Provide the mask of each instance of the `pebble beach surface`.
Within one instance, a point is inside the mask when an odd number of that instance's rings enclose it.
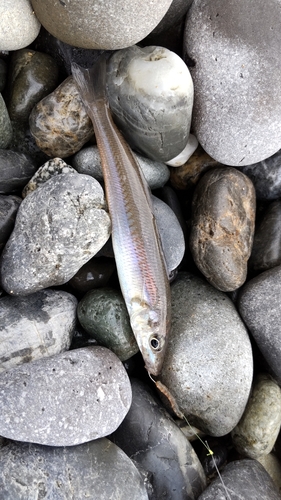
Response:
[[[84,0],[80,2],[25,0],[3,0],[0,7],[0,496],[4,500],[83,500],[281,500],[281,285],[281,185],[280,0],[161,0],[154,2]],[[171,286],[171,326],[162,369],[158,377],[148,375],[134,335],[119,282],[111,237],[112,227],[99,152],[93,127],[71,72],[71,62],[91,68],[104,51],[107,58],[106,92],[113,119],[129,145],[152,194],[151,203]]]

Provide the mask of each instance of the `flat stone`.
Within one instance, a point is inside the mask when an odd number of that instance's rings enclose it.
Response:
[[[249,178],[234,168],[222,167],[207,172],[198,183],[193,197],[190,242],[190,246],[193,258],[198,268],[212,285],[222,291],[232,291],[237,289],[245,282],[247,274],[247,265],[251,252],[253,242],[255,223],[255,191],[252,183]]]
[[[12,131],[12,127],[8,112],[6,106],[5,102],[1,94],[0,95],[0,148],[4,149],[8,147],[11,142],[13,133]]]
[[[48,287],[65,283],[73,277],[81,266],[93,257],[109,238],[111,227],[109,215],[105,210],[104,193],[99,183],[89,176],[78,174],[67,173],[55,176],[48,180],[23,200],[18,211],[14,230],[2,253],[1,264],[1,276],[3,288],[9,293],[15,295],[26,295]]]
[[[76,173],[76,170],[69,165],[60,158],[54,158],[49,160],[40,167],[33,176],[24,188],[22,192],[23,199],[29,194],[33,192],[38,187],[54,176],[61,174],[70,173]]]
[[[250,397],[243,415],[239,423],[232,431],[232,441],[237,451],[241,454],[250,458],[257,459],[271,452],[278,436],[281,425],[281,390],[277,383],[267,374],[259,374],[255,380]]]
[[[239,294],[237,303],[239,311],[242,317],[258,345],[259,348],[279,383],[281,383],[281,363],[280,365],[281,351],[280,324],[281,320],[281,266],[277,266],[262,273],[245,284]]]
[[[251,179],[255,187],[257,199],[262,200],[273,200],[277,199],[281,197],[281,149],[278,152],[266,159],[257,163],[242,167],[240,170]]]
[[[0,50],[14,51],[25,47],[29,45],[34,41],[38,34],[41,26],[37,18],[34,14],[31,4],[29,0],[2,0],[0,7]]]
[[[37,167],[36,163],[32,157],[26,154],[11,150],[0,149],[0,193],[7,193],[9,194],[15,192],[20,191],[30,179],[36,171]]]
[[[74,46],[92,49],[105,49],[114,50],[130,46],[140,41],[154,29],[161,20],[167,11],[172,1],[173,0],[161,0],[154,4],[144,2],[140,3],[136,0],[119,0],[113,3],[110,1],[105,1],[101,3],[97,1],[81,0],[78,5],[73,3],[69,5],[58,3],[53,0],[47,0],[43,3],[38,0],[32,0],[32,5],[39,20],[48,31],[60,40]]]
[[[149,500],[143,482],[137,469],[133,463],[120,448],[105,438],[76,446],[62,447],[54,447],[14,442],[10,442],[0,450],[0,485],[1,493],[6,500],[22,500],[48,497],[57,500],[90,498],[94,500],[107,500],[118,496],[118,500]]]
[[[103,347],[96,346],[73,350],[24,364],[4,372],[0,376],[0,435],[10,439],[52,446],[72,446],[96,439],[111,434],[121,423],[128,411],[131,403],[131,385],[125,369],[119,359],[110,350]]]
[[[253,370],[252,349],[247,331],[234,305],[227,295],[217,290],[204,281],[188,273],[180,273],[171,287],[172,299],[172,324],[160,379],[167,387],[176,401],[180,410],[186,417],[191,424],[208,434],[216,436],[221,436],[227,434],[236,426],[244,411],[251,388]]]
[[[194,0],[187,14],[184,42],[186,55],[190,62],[190,68],[195,90],[192,128],[200,144],[209,155],[225,165],[236,166],[248,165],[261,161],[277,152],[281,146],[281,94],[278,90],[281,75],[280,66],[281,33],[279,29],[281,18],[279,1],[269,0],[264,10],[264,0],[228,0]]]
[[[162,47],[150,46],[142,48],[133,46],[113,54],[108,63],[107,76],[108,99],[115,122],[132,148],[147,157],[159,161],[169,161],[182,152],[188,140],[190,127],[193,101],[193,83],[188,69],[182,59],[174,53]]]
[[[152,500],[164,499],[177,500],[196,499],[205,488],[206,480],[201,464],[193,448],[187,439],[147,386],[138,380],[132,379],[132,391],[133,395],[131,408],[124,420],[112,437],[115,443],[122,448],[129,457],[145,470],[149,471],[152,476],[153,493]]]
[[[8,195],[8,196],[0,194],[0,252],[8,240],[13,229],[17,212],[20,204],[22,200],[20,197],[13,195]]]
[[[48,289],[43,291],[38,292],[27,297],[14,297],[6,296],[0,299],[0,372],[10,369],[20,364],[28,362],[44,357],[48,357],[61,352],[68,350],[70,346],[76,323],[76,315],[77,299],[72,295],[66,292]]]

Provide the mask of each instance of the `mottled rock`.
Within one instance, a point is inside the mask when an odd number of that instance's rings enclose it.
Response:
[[[237,452],[250,458],[256,459],[271,452],[280,430],[281,422],[281,390],[275,381],[269,376],[265,374],[260,374],[254,382],[251,394],[243,415],[239,423],[232,431],[232,440]]]
[[[81,293],[85,293],[93,289],[102,287],[106,286],[116,267],[114,259],[100,257],[98,258],[95,257],[82,266],[69,282],[69,283],[77,292]]]
[[[248,177],[233,168],[224,167],[208,171],[199,182],[195,191],[193,199],[193,210],[191,223],[190,246],[193,258],[197,266],[211,284],[222,291],[232,291],[238,288],[245,282],[247,273],[247,264],[251,251],[253,242],[255,222],[255,191],[252,183]]]
[[[90,175],[102,182],[103,177],[99,151],[97,146],[90,146],[80,150],[79,152],[75,154],[71,161],[72,166],[80,173]],[[142,156],[135,152],[134,154],[137,160],[147,182],[151,189],[158,189],[165,185],[169,178],[169,169],[164,163],[149,159]]]
[[[255,460],[245,459],[231,462],[227,465],[221,473],[221,478],[216,478],[198,498],[198,500],[227,500],[231,497],[231,500],[248,500],[252,499],[259,500],[280,500],[280,496],[277,488],[269,475],[261,464]]]
[[[129,409],[131,402],[131,386],[126,371],[121,362],[110,350],[103,347],[96,346],[73,350],[24,364],[4,372],[0,376],[0,435],[15,440],[30,442],[52,446],[71,446],[109,435],[119,426]]]
[[[0,95],[0,148],[4,149],[8,147],[11,142],[12,138],[12,128],[11,123],[7,109],[3,98],[1,94]]]
[[[45,152],[48,156],[64,158],[76,153],[94,134],[91,121],[87,114],[72,76],[70,76],[50,94],[39,102],[32,110],[29,120],[31,132],[35,139],[36,143],[41,150]]]
[[[57,500],[91,498],[91,500],[108,500],[109,498],[121,500],[148,500],[143,482],[138,471],[133,463],[120,448],[105,438],[71,447],[52,447],[26,443],[10,442],[0,451],[0,485],[1,493],[6,500],[22,500],[48,497]]]
[[[139,381],[132,379],[132,386],[133,397],[131,407],[122,424],[113,435],[114,442],[124,450],[126,454],[138,464],[152,474],[152,484],[154,492],[150,500],[157,500],[166,498],[170,500],[195,500],[205,487],[205,476],[200,462],[191,445],[169,415],[163,408],[152,394],[148,387]]]
[[[96,339],[102,345],[112,350],[123,362],[138,352],[138,347],[130,323],[129,315],[121,292],[108,288],[101,288],[103,289],[91,290],[85,295],[79,303],[77,310],[78,319],[85,331]]]
[[[262,273],[245,284],[241,290],[237,302],[240,313],[247,326],[257,342],[259,348],[280,385],[281,382],[281,341],[280,334],[281,312],[280,304],[281,302],[281,266],[277,266]]]
[[[53,0],[47,0],[43,3],[38,0],[32,0],[32,5],[39,20],[46,29],[60,40],[74,46],[92,49],[105,49],[114,50],[130,46],[140,41],[155,28],[167,11],[170,5],[172,0],[161,0],[154,4],[144,2],[140,3],[136,0],[118,0],[113,3],[110,1],[105,1],[101,3],[96,1],[80,0],[79,5],[73,4],[66,6]]]
[[[1,251],[9,238],[14,226],[17,211],[22,200],[18,197],[14,195],[4,196],[6,195],[0,195],[0,251]]]
[[[32,43],[38,35],[41,25],[34,13],[31,4],[29,0],[2,0],[0,7],[0,50],[4,50],[11,51],[20,49],[25,47]]]
[[[107,74],[108,98],[115,121],[132,148],[152,159],[159,161],[168,161],[180,154],[186,145],[189,134],[193,101],[193,85],[188,68],[179,56],[165,48],[152,46],[142,48],[134,46],[115,53],[109,60]]]
[[[248,176],[252,181],[255,187],[257,199],[262,200],[274,200],[281,197],[281,149],[278,152],[266,159],[260,162],[250,165],[242,167],[240,170]]]
[[[26,154],[11,150],[0,149],[0,193],[10,193],[20,191],[35,173],[37,169],[37,166],[32,157]]]
[[[172,296],[172,324],[165,357],[160,379],[168,388],[176,400],[180,410],[184,413],[190,423],[210,435],[219,436],[229,433],[237,424],[243,414],[251,388],[253,368],[251,344],[245,327],[235,307],[226,294],[220,292],[204,281],[187,273],[180,273],[171,288]]]
[[[194,0],[187,14],[185,37],[185,50],[191,63],[190,69],[195,88],[193,118],[193,130],[199,142],[209,155],[224,164],[234,166],[247,165],[264,160],[281,148],[281,93],[275,91],[279,86],[281,71],[279,54],[281,46],[281,33],[279,29],[281,18],[279,1],[269,0],[265,9],[263,0],[228,0]]]
[[[27,295],[47,287],[64,283],[73,277],[80,267],[93,257],[109,238],[111,226],[109,216],[105,209],[104,193],[99,183],[94,179],[86,175],[67,173],[54,176],[39,187],[22,201],[17,216],[14,230],[3,251],[1,262],[1,274],[2,286],[8,293],[16,295]]]
[[[71,167],[60,158],[53,158],[41,166],[23,189],[22,193],[23,199],[29,194],[33,192],[38,187],[54,176],[61,174],[70,173],[76,173],[76,170]]]
[[[0,372],[7,370],[21,364],[43,357],[47,357],[68,350],[70,346],[76,322],[76,315],[77,299],[72,295],[66,292],[48,289],[43,291],[38,292],[27,297],[13,297],[7,296],[0,299]]]

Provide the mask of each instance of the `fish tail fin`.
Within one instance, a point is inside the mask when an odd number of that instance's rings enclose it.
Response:
[[[93,106],[95,102],[100,101],[106,101],[106,59],[105,55],[102,55],[93,66],[91,69],[85,69],[81,67],[76,63],[71,63],[71,70],[76,84],[78,88],[83,101],[84,105],[88,108]]]

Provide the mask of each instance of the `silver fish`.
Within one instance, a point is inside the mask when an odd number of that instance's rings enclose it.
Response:
[[[101,158],[107,201],[112,223],[112,240],[120,285],[129,315],[132,329],[149,373],[156,376],[160,373],[163,362],[168,333],[170,328],[170,287],[163,253],[152,207],[151,194],[146,181],[131,150],[113,121],[105,94],[106,64],[105,58],[101,57],[94,67],[90,70],[81,69],[77,64],[72,63],[72,73],[88,114],[92,121]]]

